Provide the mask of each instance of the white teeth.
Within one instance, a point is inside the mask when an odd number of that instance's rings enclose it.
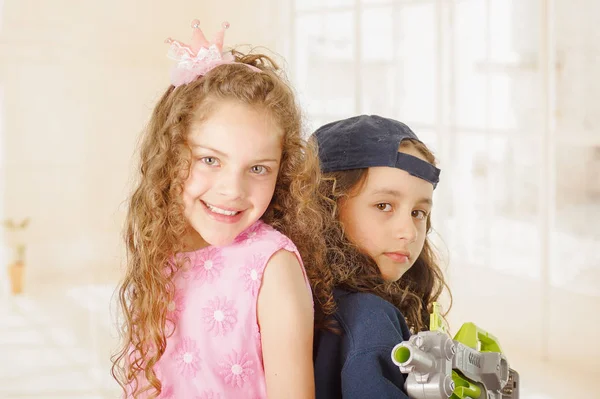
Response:
[[[239,213],[238,211],[229,211],[218,208],[211,205],[207,203],[205,203],[206,205],[212,212],[220,214],[229,216],[233,216]]]

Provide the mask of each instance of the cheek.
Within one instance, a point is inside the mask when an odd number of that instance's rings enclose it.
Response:
[[[250,181],[248,184],[251,190],[249,197],[253,199],[253,201],[257,207],[262,208],[266,208],[272,200],[277,180],[277,176],[275,175],[268,179],[261,180],[255,181]]]
[[[380,229],[375,228],[377,223],[370,218],[365,216],[364,212],[354,204],[349,203],[344,205],[340,209],[340,214],[339,218],[344,227],[345,233],[349,240],[359,247],[364,252],[373,257],[378,239],[377,233]]]
[[[184,184],[184,198],[193,199],[201,194],[205,192],[210,185],[210,176],[206,174],[202,173],[196,169],[192,169],[188,178]]]
[[[420,252],[423,248],[426,237],[427,239],[427,234],[425,225],[423,223],[423,226],[421,226],[417,227],[418,231],[418,236],[414,243],[416,251]]]

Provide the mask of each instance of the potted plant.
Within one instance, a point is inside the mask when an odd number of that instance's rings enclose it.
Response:
[[[24,241],[23,234],[29,223],[29,217],[20,223],[16,223],[12,220],[6,220],[4,223],[4,227],[9,231],[9,241],[13,251],[13,258],[8,267],[8,272],[11,291],[14,294],[19,294],[23,292],[23,285],[24,275],[26,246]]]

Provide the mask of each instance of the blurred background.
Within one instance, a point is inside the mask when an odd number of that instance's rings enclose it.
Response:
[[[521,373],[522,399],[599,398],[600,346],[596,334],[600,326],[600,29],[598,0],[294,0],[150,1],[0,0],[0,222],[0,398],[118,398],[119,391],[109,374],[109,358],[117,342],[114,292],[123,266],[122,226],[135,166],[134,147],[155,102],[168,85],[169,62],[163,41],[168,36],[188,41],[191,19],[200,18],[204,32],[211,37],[225,19],[232,24],[226,35],[225,45],[259,45],[270,49],[285,68],[304,107],[307,133],[324,123],[358,114],[374,113],[403,120],[435,151],[442,169],[442,182],[435,193],[434,234],[455,299],[448,318],[454,333],[464,321],[472,321],[499,338],[512,366]]]

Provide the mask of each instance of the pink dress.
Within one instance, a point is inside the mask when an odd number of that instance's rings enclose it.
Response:
[[[157,364],[156,370],[163,387],[160,399],[208,399],[247,398],[252,399],[267,398],[261,346],[261,339],[257,318],[257,297],[261,284],[264,269],[271,256],[281,248],[296,254],[302,265],[299,253],[290,239],[261,221],[258,221],[237,237],[231,245],[224,247],[210,246],[188,254],[190,258],[190,267],[180,271],[175,277],[176,292],[174,299],[168,306],[169,318],[177,321],[175,331],[167,340],[166,352]]]

